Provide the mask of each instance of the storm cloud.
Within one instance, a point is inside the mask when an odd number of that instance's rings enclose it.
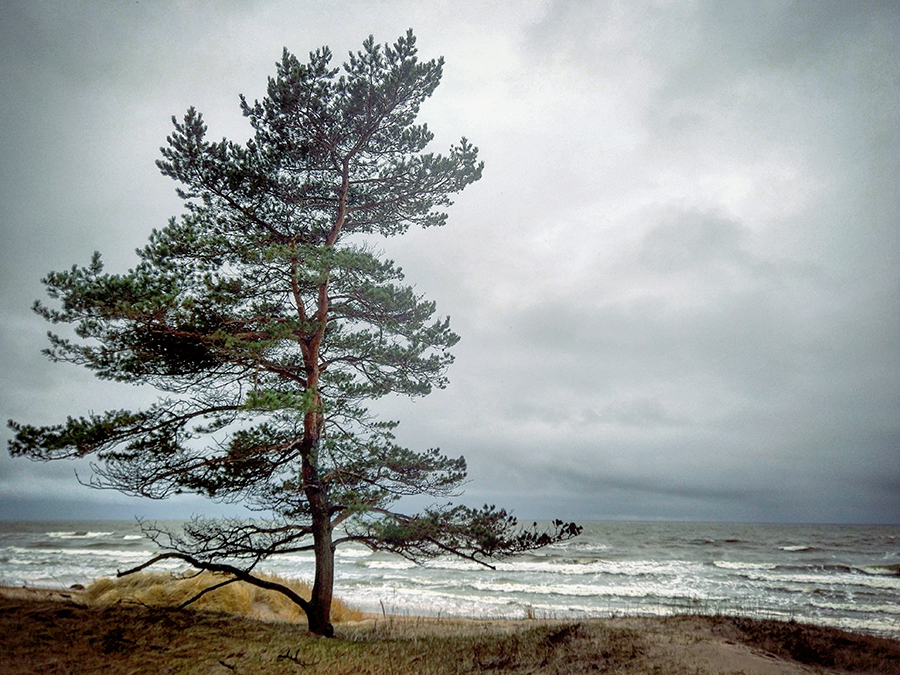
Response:
[[[373,242],[390,254],[461,335],[447,389],[420,400],[384,399],[375,408],[400,422],[399,440],[415,448],[434,447],[468,458],[471,477],[464,501],[509,506],[525,517],[897,523],[900,491],[900,9],[892,2],[582,2],[417,3],[189,2],[125,4],[5,2],[0,9],[0,226],[2,233],[0,352],[5,374],[0,403],[1,416],[35,424],[150,400],[152,392],[97,382],[73,366],[48,363],[40,354],[47,325],[28,308],[42,293],[40,278],[49,271],[86,263],[100,249],[112,270],[128,268],[150,231],[181,211],[172,186],[153,166],[172,122],[191,104],[203,112],[212,136],[244,140],[251,132],[238,111],[238,94],[259,98],[284,46],[300,56],[326,43],[340,61],[368,35],[387,43],[414,27],[422,56],[446,58],[444,82],[422,112],[441,150],[464,134],[478,146],[486,163],[484,178],[456,200],[446,227]],[[204,508],[199,500],[152,504],[80,487],[69,464],[35,464],[0,456],[0,506],[7,518],[153,514],[184,518]]]

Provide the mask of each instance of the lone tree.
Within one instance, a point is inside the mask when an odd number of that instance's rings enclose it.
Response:
[[[458,341],[446,318],[434,318],[435,306],[402,284],[402,270],[366,244],[366,235],[398,236],[412,226],[443,226],[451,196],[480,178],[483,165],[465,137],[445,155],[423,152],[433,137],[426,125],[415,123],[421,104],[439,85],[443,59],[420,62],[411,30],[393,45],[378,46],[370,36],[340,69],[330,67],[331,51],[322,47],[304,64],[286,50],[262,102],[240,101],[255,134],[246,144],[207,141],[204,120],[192,107],[175,127],[157,164],[163,174],[177,181],[186,212],[152,235],[128,274],[105,273],[98,253],[88,266],[50,274],[43,280],[58,309],[35,303],[35,310],[52,323],[71,324],[80,341],[50,334],[49,358],[88,367],[101,379],[152,385],[162,393],[145,411],[114,410],[43,428],[11,422],[10,454],[40,460],[95,456],[89,485],[156,499],[187,491],[225,502],[239,502],[265,515],[252,520],[195,518],[179,533],[144,524],[144,532],[166,551],[127,574],[167,557],[283,592],[305,609],[311,631],[329,636],[335,546],[351,541],[418,560],[450,553],[480,562],[532,549],[579,534],[579,526],[556,520],[549,529],[521,528],[504,509],[437,505],[411,516],[399,512],[397,502],[406,495],[453,496],[466,478],[466,463],[433,449],[418,453],[395,444],[395,422],[377,421],[364,404],[392,392],[418,397],[445,386],[451,347]],[[254,575],[254,568],[270,555],[309,550],[315,551],[315,578],[310,600]]]

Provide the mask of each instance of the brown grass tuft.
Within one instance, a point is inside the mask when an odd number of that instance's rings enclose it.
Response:
[[[765,650],[782,658],[789,658],[801,663],[852,673],[876,673],[880,675],[900,675],[900,641],[873,636],[847,632],[834,628],[771,620],[754,620],[742,618],[722,619],[738,630],[742,641]]]
[[[100,607],[123,603],[132,603],[156,607],[178,607],[205,589],[216,585],[231,578],[225,575],[204,571],[200,573],[187,572],[179,574],[157,573],[136,573],[118,579],[102,578],[89,585],[83,593],[84,600],[89,606]],[[267,621],[283,621],[295,623],[306,623],[306,616],[302,609],[281,593],[263,589],[238,580],[207,593],[191,604],[189,608],[206,611],[217,611]],[[337,599],[332,603],[332,622],[337,623],[362,620],[363,614]],[[271,574],[259,574],[262,578],[287,586],[302,597],[310,598],[311,586],[304,582]]]

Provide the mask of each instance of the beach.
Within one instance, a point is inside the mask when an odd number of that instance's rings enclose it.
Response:
[[[583,620],[625,615],[660,617],[687,614],[717,614],[758,619],[790,620],[894,638],[900,637],[900,527],[689,523],[586,523],[582,536],[529,554],[495,561],[493,570],[449,555],[418,565],[392,554],[374,552],[359,545],[339,546],[336,552],[335,595],[360,611],[401,615],[493,619],[544,618],[563,620]],[[62,588],[116,576],[116,572],[142,563],[160,552],[143,534],[135,521],[0,521],[0,585],[15,587]],[[311,582],[315,564],[312,552],[273,556],[262,564],[259,571]],[[167,560],[147,571],[182,572],[182,563]],[[178,530],[181,520],[160,524]]]
[[[900,673],[900,641],[789,622],[717,616],[624,617],[564,621],[543,619],[467,619],[369,614],[361,620],[336,625],[335,639],[313,637],[302,624],[260,621],[224,613],[174,609],[125,602],[103,607],[86,607],[80,590],[2,587],[0,595],[0,671],[7,674],[88,672],[117,673],[466,673],[471,672],[562,673],[602,672],[643,674],[684,673],[707,675],[794,675],[814,673],[868,673],[886,675]]]
[[[338,548],[335,593],[351,610],[335,620],[335,639],[316,638],[284,606],[250,597],[235,584],[206,595],[186,610],[174,609],[188,596],[161,596],[159,586],[125,576],[138,586],[97,601],[97,583],[108,587],[117,572],[157,554],[134,522],[106,521],[40,522],[0,522],[0,673],[388,673],[392,675],[434,673],[582,673],[775,675],[805,673],[861,673],[900,675],[900,644],[898,640],[900,527],[804,526],[676,523],[589,523],[578,539],[498,563],[494,571],[446,557],[418,566],[400,558],[355,547]],[[310,554],[275,556],[262,571],[305,583],[313,577]],[[194,577],[174,564],[153,571],[169,581]]]

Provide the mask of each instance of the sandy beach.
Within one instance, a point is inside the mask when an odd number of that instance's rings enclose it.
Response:
[[[79,589],[0,588],[0,670],[4,673],[71,672],[136,673],[454,673],[477,672],[549,673],[681,673],[719,675],[794,675],[814,673],[900,673],[900,641],[792,624],[720,617],[618,618],[577,621],[449,619],[368,615],[364,620],[336,625],[336,639],[316,638],[298,624],[259,621],[222,613],[161,608],[126,602],[104,607],[87,607]]]

